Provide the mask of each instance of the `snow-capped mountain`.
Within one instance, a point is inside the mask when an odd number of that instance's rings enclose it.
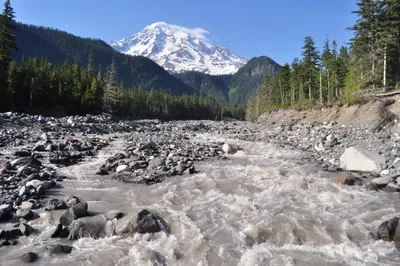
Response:
[[[214,75],[231,74],[236,73],[238,69],[247,63],[246,59],[233,54],[226,48],[212,44],[204,35],[209,32],[199,28],[190,29],[174,25],[171,25],[164,22],[157,22],[146,27],[141,31],[130,38],[110,42],[110,45],[117,51],[132,55],[139,55],[147,57],[156,62],[169,72],[178,73],[189,71],[196,71]]]

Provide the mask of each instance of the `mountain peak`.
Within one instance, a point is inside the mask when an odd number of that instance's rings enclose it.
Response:
[[[141,32],[134,34],[131,38],[113,42],[109,44],[118,51],[132,55],[139,55],[147,57],[153,60],[170,72],[176,73],[180,73],[188,71],[195,71],[217,75],[234,73],[247,62],[247,60],[233,54],[226,48],[219,46],[213,45],[205,35],[209,32],[201,28],[197,28],[191,29],[176,25],[165,23],[167,22],[156,22],[144,28]]]

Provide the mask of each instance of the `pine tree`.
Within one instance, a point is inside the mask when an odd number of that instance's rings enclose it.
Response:
[[[333,66],[335,59],[335,58],[332,54],[329,43],[329,42],[328,38],[325,42],[322,54],[321,60],[321,64],[326,74],[326,89],[328,101],[329,103],[332,102],[333,96],[333,91],[331,88],[331,78],[333,70]]]
[[[358,19],[355,25],[350,29],[354,32],[355,36],[352,40],[353,46],[358,46],[362,48],[359,50],[363,52],[368,51],[368,57],[366,58],[369,63],[369,69],[365,76],[367,85],[371,84],[374,89],[379,81],[377,70],[379,49],[378,43],[380,34],[379,21],[380,15],[381,1],[377,0],[360,0],[357,2],[358,10],[352,12],[358,15]]]
[[[303,54],[302,52],[303,57],[304,69],[302,69],[306,72],[308,89],[309,103],[311,106],[313,102],[313,87],[315,87],[317,72],[317,68],[319,61],[319,55],[315,46],[315,43],[311,36],[307,36],[305,39],[303,49]]]
[[[118,81],[117,70],[115,61],[115,57],[113,57],[112,60],[111,66],[107,69],[105,85],[103,96],[103,111],[113,113],[115,110],[117,106],[118,94],[118,85],[119,87]]]
[[[2,13],[0,16],[0,109],[5,109],[8,104],[7,82],[7,78],[8,68],[11,61],[12,50],[17,50],[16,42],[16,38],[12,31],[16,28],[13,26],[14,12],[11,6],[10,0],[6,0],[4,4],[4,8]]]

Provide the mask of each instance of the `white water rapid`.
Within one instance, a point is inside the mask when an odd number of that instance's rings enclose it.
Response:
[[[306,154],[264,143],[255,143],[223,138],[222,136],[199,135],[196,141],[214,141],[219,140],[237,144],[244,149],[237,154],[227,156],[232,160],[209,161],[196,165],[200,173],[169,178],[162,183],[149,186],[122,183],[108,178],[93,175],[107,157],[123,150],[124,144],[122,136],[100,152],[98,159],[58,170],[71,178],[62,183],[62,188],[54,191],[54,196],[61,198],[71,193],[88,202],[90,212],[102,212],[110,210],[139,211],[145,208],[161,215],[171,227],[171,233],[137,234],[127,238],[117,236],[100,239],[83,238],[74,242],[49,238],[51,231],[48,217],[35,221],[33,226],[42,230],[41,235],[19,238],[20,245],[0,249],[1,266],[20,265],[19,256],[29,251],[36,252],[41,258],[33,265],[99,265],[103,266],[120,265],[175,265],[190,266],[223,265],[227,266],[238,265],[244,266],[265,265],[281,266],[286,265],[400,265],[400,255],[393,244],[374,239],[375,228],[383,221],[400,213],[400,200],[398,194],[370,191],[363,187],[342,186],[335,184],[314,166],[301,160]],[[66,243],[74,247],[70,255],[50,255],[44,246],[57,243]]]

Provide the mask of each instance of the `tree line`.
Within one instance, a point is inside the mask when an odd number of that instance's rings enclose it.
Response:
[[[265,112],[277,108],[285,108],[298,106],[303,107],[311,107],[315,105],[320,105],[340,103],[354,103],[358,101],[362,91],[367,89],[387,91],[399,88],[400,68],[400,0],[361,0],[357,2],[358,10],[354,11],[358,18],[354,26],[348,29],[354,32],[354,37],[350,42],[349,46],[342,46],[339,50],[335,41],[326,40],[323,47],[322,52],[318,51],[314,41],[311,36],[305,37],[301,59],[295,58],[291,64],[285,64],[276,75],[272,76],[267,74],[262,85],[254,95],[248,101],[246,112],[247,119],[253,120]]]
[[[60,111],[69,114],[81,114],[106,112],[121,116],[126,116],[138,118],[157,117],[167,117],[177,119],[191,118],[196,119],[220,119],[225,116],[243,119],[245,115],[245,107],[225,104],[208,96],[194,94],[175,96],[167,92],[153,89],[147,91],[141,87],[125,89],[123,80],[119,78],[117,65],[114,57],[105,71],[95,70],[93,51],[89,52],[87,65],[82,67],[77,57],[72,63],[67,58],[63,64],[54,64],[44,57],[39,58],[35,57],[22,58],[21,62],[11,61],[13,53],[17,48],[16,43],[16,36],[12,33],[15,28],[13,23],[14,13],[9,0],[5,0],[3,12],[0,18],[0,111],[16,110],[25,112],[50,110],[60,106]]]

